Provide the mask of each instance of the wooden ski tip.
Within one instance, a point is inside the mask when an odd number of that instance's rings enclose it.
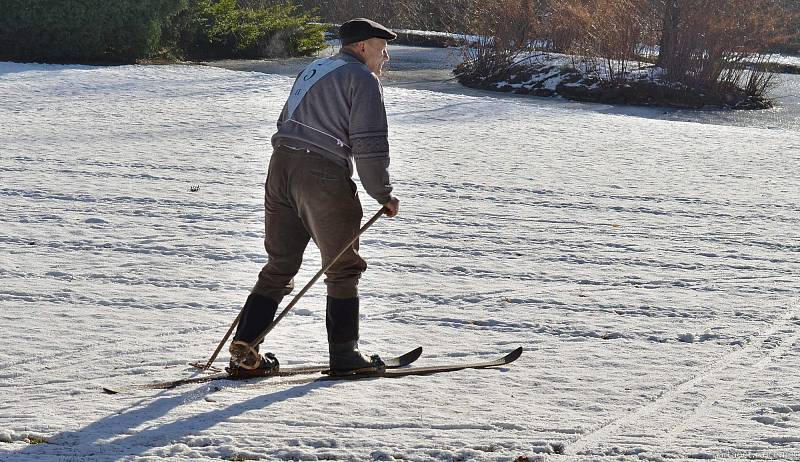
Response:
[[[510,363],[518,359],[521,355],[523,351],[523,347],[518,347],[518,348],[507,354],[504,358],[504,359],[506,363]]]
[[[402,363],[403,362],[411,361],[412,362],[419,358],[422,354],[423,350],[422,346],[408,352],[399,357]]]

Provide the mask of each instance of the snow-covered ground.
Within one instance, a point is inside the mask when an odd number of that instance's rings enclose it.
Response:
[[[370,267],[363,279],[363,349],[389,355],[424,345],[423,365],[490,356],[524,346],[524,356],[508,368],[351,383],[297,383],[283,379],[190,386],[170,391],[104,395],[99,389],[191,375],[187,362],[207,359],[236,314],[263,263],[261,191],[274,123],[291,84],[291,77],[197,66],[101,67],[0,64],[0,450],[2,461],[287,460],[615,460],[800,460],[800,189],[800,132],[788,126],[765,129],[724,124],[679,122],[608,107],[477,92],[437,92],[390,85],[386,90],[393,155],[392,170],[402,216],[379,220],[361,242]],[[324,361],[324,288],[320,283],[266,340],[285,364]],[[297,282],[303,285],[319,268],[318,253],[311,249]],[[367,217],[379,207],[362,194]]]
[[[780,64],[784,64],[796,66],[800,66],[800,56],[775,54],[769,56],[769,61]]]

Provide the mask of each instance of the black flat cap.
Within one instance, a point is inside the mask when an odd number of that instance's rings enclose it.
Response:
[[[342,24],[339,29],[339,35],[342,46],[372,38],[380,38],[388,40],[394,40],[398,35],[384,26],[374,21],[364,18],[355,18]]]

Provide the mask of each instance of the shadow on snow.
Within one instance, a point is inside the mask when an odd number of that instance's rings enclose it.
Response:
[[[163,391],[154,397],[144,398],[113,415],[105,417],[78,430],[59,433],[47,438],[48,444],[31,445],[20,450],[6,453],[10,460],[44,460],[49,457],[101,460],[115,460],[129,456],[141,455],[152,449],[171,445],[190,435],[195,435],[215,425],[250,411],[264,408],[279,402],[302,397],[316,389],[332,386],[333,383],[313,382],[258,396],[244,402],[235,404],[223,409],[218,409],[179,418],[168,423],[156,424],[140,430],[138,428],[165,416],[182,405],[192,404],[205,398],[215,385],[208,385],[174,396],[164,396],[169,391]]]

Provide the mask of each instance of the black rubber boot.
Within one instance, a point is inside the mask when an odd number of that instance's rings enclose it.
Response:
[[[249,345],[273,320],[279,304],[272,299],[256,294],[250,294],[244,306],[241,318],[229,350],[231,354],[230,364],[228,371],[231,375],[244,377],[267,375],[278,371],[278,362],[274,355],[268,353],[263,356],[259,354],[259,345]]]
[[[273,320],[277,311],[278,303],[271,299],[257,294],[250,294],[247,299],[243,309],[242,316],[238,325],[234,336],[234,340],[251,343]]]
[[[329,344],[330,374],[338,375],[363,371],[380,370],[385,366],[377,355],[368,356],[360,352],[358,348],[359,330],[359,298],[338,299],[329,296],[327,300],[326,323]]]

